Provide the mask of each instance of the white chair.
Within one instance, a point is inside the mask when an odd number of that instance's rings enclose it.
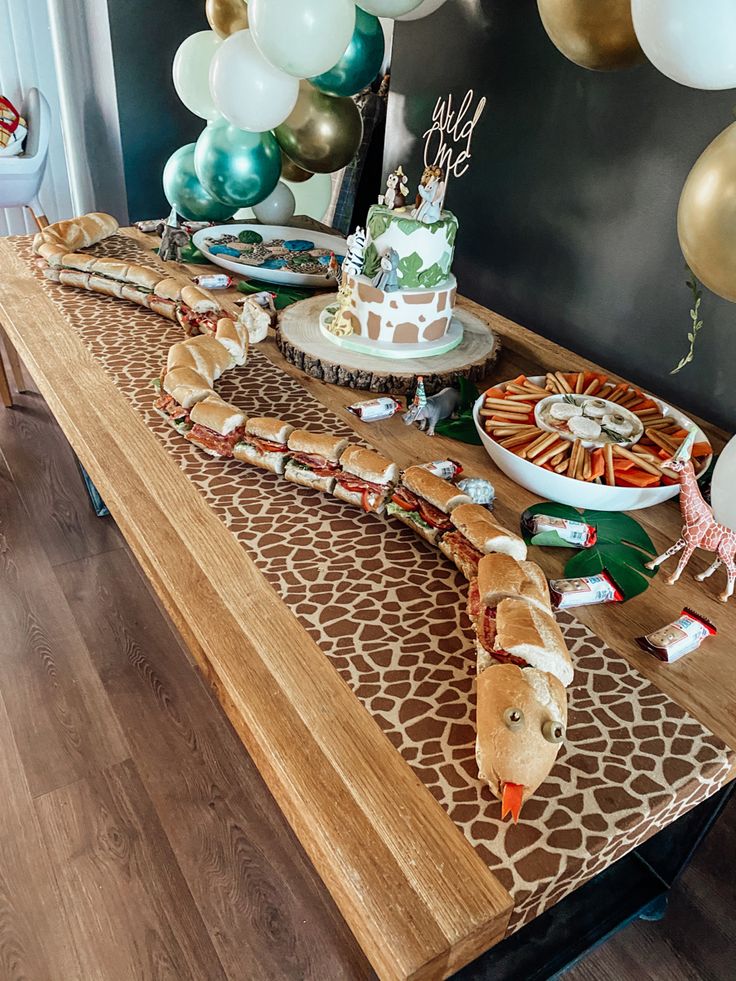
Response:
[[[27,122],[28,130],[24,152],[19,155],[10,157],[0,157],[0,208],[27,207],[39,229],[49,225],[39,199],[39,192],[47,162],[51,122],[50,108],[45,98],[36,88],[31,88],[21,111]],[[0,325],[0,336],[4,343],[18,392],[26,391],[25,383],[18,354],[8,340]],[[12,399],[1,357],[0,358],[0,396],[7,407],[13,406]]]

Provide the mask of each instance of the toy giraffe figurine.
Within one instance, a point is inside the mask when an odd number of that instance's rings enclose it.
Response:
[[[698,547],[716,553],[717,557],[708,569],[695,577],[700,582],[714,573],[724,563],[727,573],[727,586],[719,598],[725,603],[733,593],[736,579],[736,565],[734,558],[736,551],[736,531],[716,522],[711,508],[704,500],[699,489],[690,455],[695,436],[695,429],[690,431],[674,456],[662,465],[679,475],[680,487],[680,507],[685,522],[681,538],[665,552],[647,564],[647,568],[654,569],[669,557],[685,549],[674,573],[664,581],[672,585],[678,580],[694,551]]]

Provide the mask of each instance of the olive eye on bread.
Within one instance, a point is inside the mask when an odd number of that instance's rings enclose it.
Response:
[[[548,720],[543,723],[542,730],[542,734],[545,740],[554,744],[560,744],[564,739],[565,731],[563,726],[559,721]]]
[[[524,726],[524,717],[522,712],[519,708],[511,707],[505,710],[503,716],[504,724],[512,731],[518,731]]]

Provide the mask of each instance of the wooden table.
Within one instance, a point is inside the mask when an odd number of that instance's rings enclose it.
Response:
[[[438,978],[452,973],[504,938],[513,900],[380,730],[316,644],[121,393],[78,336],[61,322],[51,301],[10,243],[0,241],[0,321],[169,611],[281,807],[379,975],[385,978]],[[730,665],[736,606],[723,607],[716,599],[718,575],[701,586],[692,577],[706,562],[698,556],[675,591],[658,578],[646,593],[623,606],[581,609],[579,619],[731,747],[736,747],[736,674]],[[451,456],[472,472],[489,473],[491,466],[482,448],[425,436],[396,418],[367,428],[345,409],[356,394],[315,381],[286,366],[271,338],[259,348],[327,409],[403,466],[418,460]],[[487,320],[503,341],[503,352],[490,381],[552,368],[597,369],[592,363],[464,299],[463,305]],[[638,649],[632,638],[669,621],[687,603],[715,620],[720,632],[702,651],[670,667]],[[678,536],[681,521],[675,503],[636,514],[659,548]],[[536,499],[495,471],[499,520],[514,528],[520,511]],[[560,573],[559,559],[553,553],[536,556],[550,573]],[[726,435],[704,424],[717,449]],[[129,232],[151,249],[151,239]],[[180,271],[188,278],[196,271],[189,265]]]

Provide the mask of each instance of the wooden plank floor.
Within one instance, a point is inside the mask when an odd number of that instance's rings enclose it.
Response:
[[[40,396],[31,393],[17,397],[17,408],[0,413],[0,980],[90,981],[307,979],[363,979],[373,975],[225,717],[207,690],[111,519],[96,519],[88,503],[71,452]],[[567,974],[569,981],[720,980],[731,975],[736,886],[722,865],[736,842],[736,804],[732,803],[672,897],[668,916],[661,923],[636,923]]]

